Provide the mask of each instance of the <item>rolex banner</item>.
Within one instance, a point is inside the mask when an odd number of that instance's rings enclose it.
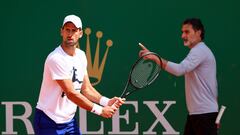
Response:
[[[224,135],[239,135],[238,125],[240,110],[240,88],[238,84],[240,79],[240,54],[239,37],[240,25],[239,6],[240,2],[236,0],[221,1],[217,0],[203,0],[199,1],[185,0],[97,0],[93,1],[85,0],[73,0],[69,1],[63,0],[54,1],[48,0],[7,0],[0,3],[0,23],[1,29],[0,34],[1,40],[0,44],[1,48],[1,72],[0,117],[0,134],[17,134],[21,135],[34,134],[33,127],[33,119],[42,81],[44,63],[48,54],[61,44],[62,39],[60,33],[64,17],[70,14],[75,14],[81,18],[83,25],[83,36],[79,41],[79,48],[85,52],[87,57],[88,65],[87,69],[92,85],[103,95],[110,98],[116,96],[120,96],[126,84],[131,67],[137,59],[140,48],[138,45],[139,42],[145,45],[148,49],[157,53],[163,58],[174,62],[179,63],[185,58],[189,51],[187,47],[183,45],[183,41],[181,38],[181,28],[183,21],[187,18],[197,17],[201,19],[205,27],[205,37],[204,41],[214,54],[217,62],[218,100],[220,109],[221,105],[227,106],[220,122],[219,134]],[[80,108],[79,107],[76,115],[82,134],[89,134],[100,135],[115,134],[136,135],[140,134],[151,135],[182,135],[184,130],[186,120],[188,113],[185,100],[185,85],[184,76],[175,76],[165,71],[162,71],[156,81],[149,86],[131,95],[127,98],[126,102],[112,118],[106,119]]]

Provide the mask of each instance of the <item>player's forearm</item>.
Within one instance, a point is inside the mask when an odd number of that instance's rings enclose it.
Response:
[[[81,91],[83,95],[93,102],[98,103],[99,103],[100,99],[102,96],[92,85],[89,79],[88,75],[85,75],[84,77],[82,86]]]
[[[76,91],[74,91],[66,94],[68,98],[69,99],[80,107],[86,110],[91,111],[93,106],[93,103],[87,98],[80,93]]]
[[[162,58],[161,57],[162,63],[162,68],[165,69],[166,69],[166,66],[168,61]]]
[[[89,111],[92,109],[93,103],[85,97],[82,94],[75,90],[74,89],[73,85],[71,80],[56,80],[57,82],[60,86],[66,95],[68,99],[69,99],[76,104],[81,107]]]
[[[111,109],[110,111],[106,110],[106,108],[105,108],[90,101],[90,100],[80,93],[76,92],[78,91],[74,91],[69,93],[68,92],[67,96],[69,99],[80,107],[88,111],[90,111],[95,114],[100,115],[107,118],[112,117],[113,111],[115,111]]]
[[[102,96],[96,89],[91,86],[90,86],[87,88],[82,90],[82,94],[91,101],[97,103],[99,103],[100,99]]]
[[[165,70],[170,73],[176,76],[181,76],[185,74],[186,72],[186,71],[181,64],[179,64],[171,62],[167,62],[166,65],[166,66]]]

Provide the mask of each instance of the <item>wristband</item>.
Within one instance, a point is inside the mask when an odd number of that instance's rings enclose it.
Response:
[[[107,106],[110,99],[106,97],[102,96],[100,100],[99,104],[103,106]]]
[[[93,106],[93,107],[91,111],[93,113],[98,114],[96,115],[101,115],[102,113],[103,108],[100,106],[94,103]]]

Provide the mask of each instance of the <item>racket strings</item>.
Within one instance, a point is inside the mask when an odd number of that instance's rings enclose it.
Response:
[[[161,69],[159,65],[154,61],[147,59],[149,60],[147,60],[143,58],[139,60],[136,64],[132,72],[131,77],[131,82],[135,87],[140,88],[144,87],[150,83],[158,74]]]
[[[127,84],[124,89],[122,95],[120,96],[124,98],[126,97],[132,93],[151,84],[158,76],[161,70],[161,67],[162,63],[161,58],[155,53],[151,52],[149,53],[144,55],[140,58],[137,61],[133,66],[130,73]]]

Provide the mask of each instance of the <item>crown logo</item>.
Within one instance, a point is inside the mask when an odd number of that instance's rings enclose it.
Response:
[[[85,35],[86,33],[86,55],[88,64],[87,71],[88,69],[88,74],[91,82],[93,86],[99,84],[102,78],[102,76],[103,72],[107,57],[109,49],[112,45],[113,44],[112,40],[108,40],[106,41],[106,45],[107,47],[102,60],[100,64],[100,62],[99,58],[100,50],[100,40],[103,36],[103,32],[101,31],[97,31],[96,33],[97,41],[95,53],[94,60],[92,61],[91,49],[90,38],[91,30],[90,28],[86,28],[84,32]],[[79,47],[80,49],[80,44]]]

